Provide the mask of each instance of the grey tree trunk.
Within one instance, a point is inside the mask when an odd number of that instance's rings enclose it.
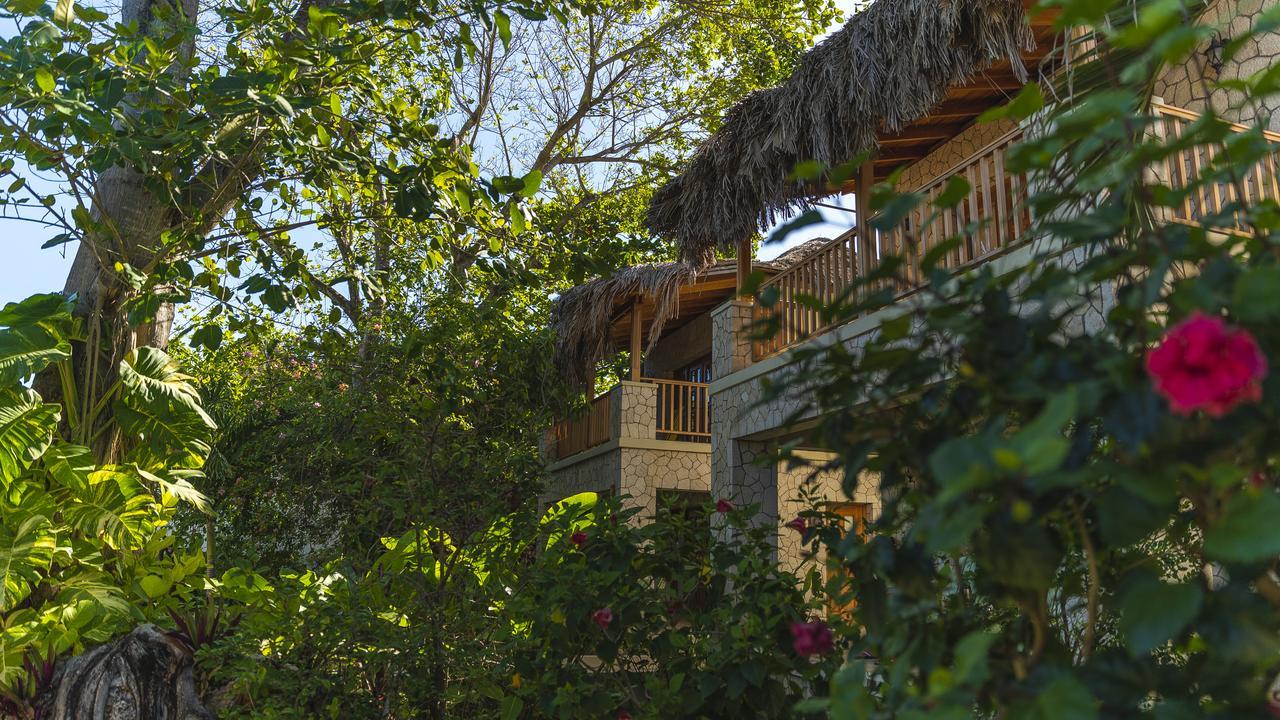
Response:
[[[77,296],[76,314],[84,318],[88,339],[75,353],[75,374],[79,390],[90,398],[100,398],[115,381],[119,364],[130,351],[141,345],[167,348],[175,311],[170,303],[159,308],[151,321],[134,326],[129,322],[127,305],[134,291],[113,267],[119,262],[145,268],[153,258],[163,232],[171,226],[172,208],[147,190],[142,173],[130,167],[114,166],[101,173],[94,185],[91,214],[96,223],[83,237],[63,288],[65,294]],[[198,0],[125,0],[121,7],[121,21],[125,24],[135,23],[157,39],[170,38],[177,29],[175,22],[195,22],[199,9]],[[120,454],[119,439],[104,432],[93,448],[100,462],[114,462]],[[176,76],[188,73],[194,52],[194,37],[190,37],[178,48],[178,58],[169,72]],[[47,398],[56,398],[62,389],[51,377],[39,386]],[[126,112],[136,114],[141,98],[125,98]]]
[[[212,720],[216,717],[202,704],[195,691],[192,653],[183,643],[150,624],[140,626],[128,634],[108,644],[91,649],[63,664],[55,674],[51,691],[39,705],[40,717],[49,720]]]

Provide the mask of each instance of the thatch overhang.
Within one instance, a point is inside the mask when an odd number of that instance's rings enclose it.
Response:
[[[627,267],[608,277],[598,278],[569,289],[560,295],[553,307],[550,324],[556,338],[555,363],[565,380],[575,386],[584,384],[600,361],[627,347],[630,339],[630,316],[634,301],[639,300],[642,340],[646,353],[667,333],[675,330],[733,296],[737,289],[736,261],[720,261],[700,270],[681,262],[654,263]],[[771,261],[756,261],[751,268],[769,277],[786,269],[828,242],[827,238],[816,238],[793,248]]]
[[[645,224],[656,235],[675,243],[684,261],[699,268],[714,261],[716,249],[727,250],[830,192],[829,180],[816,184],[797,181],[792,174],[799,163],[812,160],[834,169],[867,152],[877,152],[874,168],[876,180],[885,178],[895,167],[917,160],[967,126],[980,113],[1012,96],[1028,79],[1028,70],[1045,56],[1052,37],[1051,19],[1040,17],[1034,24],[1026,17],[1025,0],[877,0],[804,56],[792,77],[778,87],[752,93],[727,113],[721,127],[702,144],[682,173],[653,195]]]

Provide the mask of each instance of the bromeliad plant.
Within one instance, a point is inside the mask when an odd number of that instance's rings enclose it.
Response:
[[[118,367],[118,380],[98,398],[75,385],[71,369],[73,341],[82,340],[80,322],[72,318],[72,301],[53,294],[35,296],[0,309],[0,618],[0,710],[21,717],[30,714],[30,704],[50,680],[54,658],[106,640],[141,621],[161,616],[176,587],[197,584],[205,562],[200,553],[177,548],[166,526],[180,501],[207,511],[205,500],[191,482],[199,477],[214,424],[201,407],[199,396],[165,353],[150,347],[135,348]],[[103,465],[90,448],[107,435],[122,452],[116,462]],[[62,399],[51,403],[26,384],[39,374]]]

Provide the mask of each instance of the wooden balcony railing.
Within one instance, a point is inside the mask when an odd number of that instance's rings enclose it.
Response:
[[[777,333],[753,344],[753,354],[758,361],[833,327],[823,320],[820,308],[833,300],[864,271],[874,270],[883,256],[895,254],[908,261],[896,289],[901,296],[914,291],[926,282],[919,261],[928,251],[950,237],[961,237],[961,242],[940,261],[941,268],[958,269],[978,263],[1003,250],[1019,238],[1031,223],[1024,202],[1028,189],[1024,175],[1006,171],[1005,152],[1021,138],[1021,129],[1015,129],[993,141],[956,165],[913,190],[923,196],[922,202],[896,227],[875,234],[868,243],[860,240],[855,229],[843,234],[760,286],[762,295],[776,293],[776,301],[769,308],[758,302],[753,313],[756,321],[776,320]],[[970,192],[951,208],[935,208],[935,202],[955,176],[964,177]]]
[[[657,387],[657,416],[656,429],[657,439],[702,442],[710,442],[709,384],[661,379],[645,379]]]
[[[565,458],[604,443],[612,439],[612,393],[606,392],[591,402],[583,414],[556,422],[551,431],[555,450],[554,454],[557,460]]]
[[[1277,144],[1278,152],[1272,152],[1232,181],[1216,182],[1202,185],[1188,193],[1179,206],[1172,209],[1170,221],[1197,224],[1206,217],[1218,216],[1234,207],[1253,205],[1265,200],[1280,202],[1280,133],[1263,132],[1264,138]],[[1156,180],[1176,190],[1184,190],[1194,183],[1216,160],[1221,148],[1212,144],[1180,149],[1153,170]],[[1196,113],[1157,102],[1152,105],[1158,118],[1154,130],[1158,136],[1172,143],[1181,140],[1185,127],[1200,117]],[[1233,214],[1231,226],[1214,228],[1229,232],[1242,232],[1246,230],[1238,212]],[[1238,131],[1249,130],[1244,126],[1232,124],[1232,128]]]

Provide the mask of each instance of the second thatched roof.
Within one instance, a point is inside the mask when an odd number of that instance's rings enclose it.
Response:
[[[954,86],[1006,58],[1021,79],[1027,74],[1019,53],[1036,45],[1021,0],[877,0],[807,54],[792,77],[778,87],[753,93],[728,112],[721,127],[703,144],[682,173],[653,195],[646,223],[653,233],[677,244],[682,260],[700,268],[714,261],[716,248],[727,249],[808,203],[809,187],[791,177],[799,162],[814,161],[834,168],[878,147],[877,133],[894,133],[928,113]]]

